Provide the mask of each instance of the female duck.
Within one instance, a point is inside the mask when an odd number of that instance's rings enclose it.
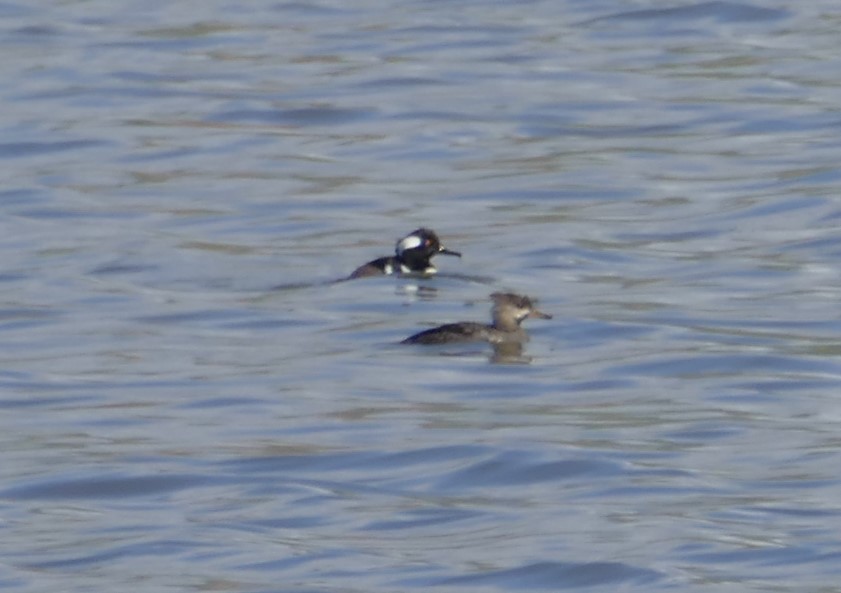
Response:
[[[538,311],[528,297],[512,293],[493,293],[492,323],[488,325],[474,322],[463,322],[447,324],[415,334],[400,342],[406,344],[439,344],[476,341],[485,341],[495,344],[514,342],[522,343],[528,340],[528,335],[521,327],[522,320],[531,317],[551,319],[551,315]]]

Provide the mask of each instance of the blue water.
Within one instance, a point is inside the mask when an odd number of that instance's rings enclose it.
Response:
[[[24,592],[159,591],[306,592],[486,591],[793,592],[837,590],[841,577],[841,490],[838,422],[841,418],[841,246],[839,69],[841,10],[831,2],[440,2],[91,2],[1,3],[0,287],[0,588]],[[488,319],[489,294],[500,289],[530,294],[553,319],[526,321],[532,339],[521,352],[496,352],[484,345],[425,348],[399,346],[400,339],[439,322]],[[396,239],[424,224],[465,257],[437,259],[440,274],[433,279],[379,278],[337,283],[360,264],[391,252]]]

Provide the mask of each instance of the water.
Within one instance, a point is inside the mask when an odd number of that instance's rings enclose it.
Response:
[[[448,591],[837,591],[841,552],[839,266],[839,20],[836,3],[650,2],[177,2],[93,2],[2,3],[0,147],[3,300],[0,309],[0,586],[13,591]],[[515,356],[499,356],[482,345],[428,350],[397,345],[402,338],[437,322],[486,319],[494,290],[514,290],[534,296],[555,319],[527,321],[533,339]],[[390,253],[394,240],[420,225],[431,226],[464,258],[439,258],[440,277],[335,282],[369,259]]]

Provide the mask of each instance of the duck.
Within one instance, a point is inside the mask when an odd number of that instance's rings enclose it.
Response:
[[[428,345],[483,341],[493,344],[522,343],[529,340],[528,333],[520,326],[526,318],[552,319],[552,315],[543,312],[537,309],[529,297],[509,292],[495,292],[489,296],[493,302],[491,325],[468,321],[446,324],[417,333],[403,340],[401,344],[423,344]]]
[[[437,269],[431,262],[431,258],[439,254],[461,257],[461,253],[446,248],[442,244],[437,234],[431,229],[420,227],[397,241],[395,249],[395,255],[382,257],[371,261],[358,267],[348,278],[353,279],[381,275],[404,274],[413,274],[427,276],[437,273]]]

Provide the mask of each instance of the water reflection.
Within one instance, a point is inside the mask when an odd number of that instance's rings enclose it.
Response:
[[[523,356],[524,346],[523,342],[503,342],[505,343],[492,344],[493,348],[493,353],[488,360],[495,364],[530,364],[532,360],[532,356]]]
[[[446,358],[461,359],[477,359],[486,358],[489,363],[502,365],[509,364],[513,365],[520,364],[524,365],[532,363],[533,357],[524,354],[525,346],[522,342],[508,342],[504,343],[492,343],[470,344],[424,347],[423,352]]]

